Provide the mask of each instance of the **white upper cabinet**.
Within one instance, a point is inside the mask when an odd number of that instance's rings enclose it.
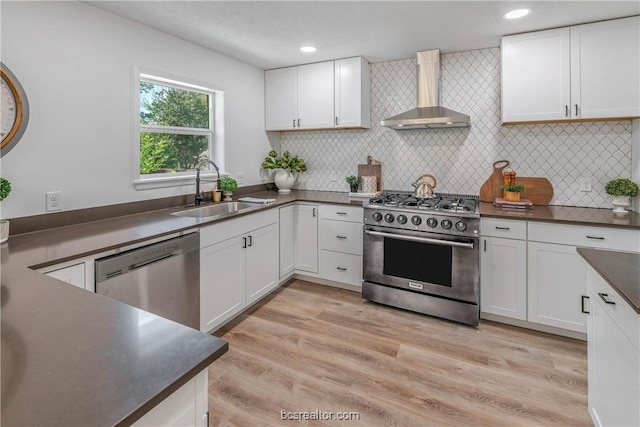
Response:
[[[297,67],[298,80],[297,84],[298,94],[297,92],[298,114],[296,125],[298,129],[308,129],[329,128],[334,126],[334,101],[333,97],[334,85],[334,61],[305,65]]]
[[[632,17],[624,19],[577,26],[571,28],[571,59],[572,67],[571,82],[572,113],[577,118],[586,119],[608,117],[640,117],[640,17]]]
[[[297,67],[271,70],[265,71],[265,92],[266,106],[265,110],[266,130],[272,130],[293,129],[297,115]]]
[[[561,120],[569,118],[570,92],[570,57],[569,28],[558,29],[518,35],[503,38],[501,50],[502,60],[502,122]]]
[[[331,61],[265,71],[265,111],[266,131],[276,131],[365,127],[370,126],[370,79],[369,64],[362,58],[358,57],[335,61]]]
[[[370,67],[368,62],[362,57],[344,59],[335,61],[335,126],[338,128],[370,128]]]
[[[502,64],[502,123],[613,119],[640,117],[640,16],[596,23],[503,37],[501,46]]]

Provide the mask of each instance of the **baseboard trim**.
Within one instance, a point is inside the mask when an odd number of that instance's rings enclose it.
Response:
[[[566,337],[580,340],[587,341],[587,334],[550,326],[538,324],[530,322],[489,313],[480,312],[480,317],[481,319],[493,321],[519,327]]]

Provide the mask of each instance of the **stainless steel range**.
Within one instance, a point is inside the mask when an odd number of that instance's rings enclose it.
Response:
[[[472,325],[479,325],[479,247],[480,225],[477,197],[440,194],[433,198],[423,199],[414,197],[410,192],[385,192],[379,197],[370,199],[364,207],[364,259],[362,297],[367,300]]]

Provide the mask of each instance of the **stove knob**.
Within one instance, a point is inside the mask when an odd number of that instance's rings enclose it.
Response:
[[[388,213],[384,215],[384,220],[388,223],[392,223],[394,220],[394,216],[392,214]]]
[[[402,215],[398,215],[397,219],[398,223],[403,224],[405,224],[407,222],[407,218],[406,216],[401,214]]]
[[[434,218],[430,218],[426,220],[428,221],[426,222],[429,227],[434,228],[438,225],[438,221]]]
[[[446,219],[444,220],[442,220],[440,226],[441,224],[442,228],[449,230],[452,226],[452,222],[450,220]]]
[[[462,221],[458,221],[455,225],[455,226],[457,230],[462,232],[466,230],[467,229],[467,225],[463,222]]]
[[[381,213],[376,211],[372,215],[373,220],[377,222],[381,221],[382,219],[382,215]]]
[[[414,215],[411,219],[412,224],[416,226],[420,225],[422,222],[422,220],[420,216]]]

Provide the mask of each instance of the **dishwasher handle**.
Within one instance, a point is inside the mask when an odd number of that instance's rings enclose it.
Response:
[[[125,274],[134,270],[174,256],[184,254],[199,249],[199,233],[192,233],[184,236],[177,237],[124,252],[96,260],[95,263],[95,275],[96,283],[102,282],[111,278]]]

